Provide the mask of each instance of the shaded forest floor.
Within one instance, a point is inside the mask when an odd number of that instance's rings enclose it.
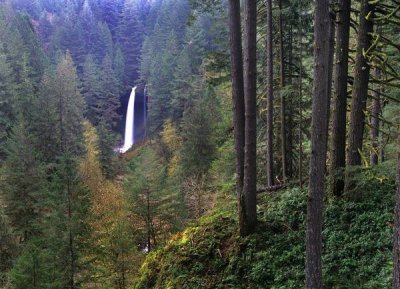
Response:
[[[258,210],[259,224],[255,233],[245,239],[238,236],[235,202],[232,196],[219,196],[219,203],[213,212],[200,219],[198,223],[175,235],[165,247],[149,254],[141,268],[134,288],[204,288],[302,288],[304,283],[304,272],[305,224],[307,195],[305,191],[295,187],[272,193],[259,195],[259,203]],[[356,188],[339,200],[328,196],[326,203],[324,233],[324,288],[389,288],[391,283],[391,261],[394,197],[395,187],[393,163],[385,163],[375,168],[366,169],[357,175]]]

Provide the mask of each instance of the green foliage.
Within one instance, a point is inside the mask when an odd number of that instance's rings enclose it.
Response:
[[[85,58],[83,65],[82,88],[81,92],[85,99],[88,108],[86,112],[86,117],[90,120],[92,124],[97,125],[99,121],[98,108],[98,99],[101,92],[101,86],[100,77],[101,73],[100,69],[96,63],[92,54],[88,54]]]
[[[201,100],[190,109],[187,110],[183,118],[182,130],[183,144],[181,151],[182,174],[186,177],[204,175],[210,167],[212,161],[215,157],[216,149],[213,131],[213,117],[215,117],[214,111],[210,110],[210,102],[206,100]]]
[[[300,288],[304,286],[304,265],[306,192],[294,187],[285,191],[260,196],[258,212],[260,221],[255,233],[246,238],[240,238],[236,229],[235,202],[231,199],[221,199],[221,203],[213,213],[202,218],[197,224],[174,236],[167,245],[147,257],[141,269],[134,288],[286,288]],[[329,200],[325,212],[324,238],[325,242],[323,261],[325,274],[324,287],[337,289],[354,288],[389,288],[391,280],[391,251],[393,208],[393,194],[394,190],[393,165],[385,164],[375,170],[364,172],[358,175],[359,183],[359,198],[354,200],[334,199]]]
[[[0,53],[0,159],[4,159],[4,147],[8,133],[10,132],[12,125],[13,114],[13,110],[12,105],[13,105],[12,98],[13,92],[11,88],[11,70],[9,65],[6,61],[6,55]]]
[[[7,158],[2,169],[0,183],[0,188],[4,195],[4,198],[7,205],[6,212],[14,230],[14,234],[19,237],[21,243],[26,241],[31,237],[34,232],[34,225],[37,221],[39,204],[39,194],[44,192],[45,180],[44,167],[40,159],[40,155],[34,148],[34,139],[27,129],[26,121],[21,117],[13,129],[11,136],[7,144]]]
[[[60,266],[54,267],[57,256],[54,252],[47,250],[42,250],[31,240],[24,248],[23,252],[21,254],[17,259],[12,269],[9,274],[9,277],[11,288],[25,288],[32,289],[39,288],[48,289],[59,288],[65,285],[62,281],[62,271],[56,270],[60,268]]]
[[[144,24],[140,18],[139,5],[133,1],[126,1],[122,12],[121,19],[119,25],[118,37],[118,41],[124,54],[125,64],[124,84],[128,86],[133,86],[135,82],[138,78],[138,71],[140,63],[141,49],[143,41],[144,33]]]
[[[167,169],[165,160],[159,156],[154,148],[150,146],[145,146],[139,153],[129,164],[126,180],[124,184],[125,190],[126,205],[128,210],[136,221],[141,237],[139,241],[142,248],[151,249],[159,243],[163,243],[168,233],[175,230],[178,226],[178,221],[181,214],[178,210],[181,208],[180,199],[176,190],[168,181],[167,176]]]
[[[0,207],[0,286],[4,288],[7,282],[6,273],[12,266],[13,259],[15,258],[16,246],[15,238],[8,218],[3,207]]]

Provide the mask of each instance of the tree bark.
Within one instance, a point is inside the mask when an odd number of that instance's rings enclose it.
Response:
[[[378,163],[379,155],[378,157],[379,151],[379,132],[380,126],[379,115],[381,110],[379,89],[375,89],[373,92],[372,104],[371,121],[371,127],[370,134],[372,146],[372,149],[370,157],[370,161],[371,165],[377,165]],[[378,79],[380,78],[380,72],[378,68],[374,69],[375,78]]]
[[[303,127],[303,105],[302,101],[303,95],[302,89],[303,89],[302,81],[303,75],[303,43],[302,45],[303,38],[302,29],[301,31],[302,23],[301,19],[300,17],[299,24],[299,100],[298,104],[299,114],[298,135],[299,141],[299,153],[298,168],[298,172],[299,184],[300,188],[303,188],[303,133],[302,129]]]
[[[332,164],[330,173],[331,179],[331,186],[333,195],[338,196],[342,194],[344,187],[344,179],[337,174],[345,169],[346,161],[346,124],[347,102],[348,61],[349,51],[350,12],[351,8],[351,0],[338,0],[339,10],[336,15],[338,16],[336,34],[336,60],[334,82],[334,110],[332,124]]]
[[[74,246],[73,242],[72,225],[72,203],[71,199],[70,180],[68,175],[67,184],[67,192],[68,212],[68,225],[69,235],[68,252],[70,260],[69,285],[69,289],[74,289],[75,287],[75,282],[74,278],[75,274],[75,257],[74,250],[73,246]]]
[[[150,207],[150,193],[148,192],[146,192],[146,212],[147,238],[147,252],[149,252],[152,250],[151,245],[151,224]]]
[[[373,6],[366,0],[361,0],[359,33],[358,34],[356,60],[354,76],[354,81],[352,91],[352,97],[350,121],[349,146],[347,157],[348,166],[354,166],[361,165],[361,157],[360,153],[362,150],[365,121],[365,114],[367,99],[370,67],[364,54],[367,51],[371,44],[371,37],[370,35],[373,31],[373,22],[369,19],[373,18]],[[346,184],[349,182],[346,176]]]
[[[247,228],[245,234],[252,232],[257,222],[256,209],[256,124],[256,76],[257,72],[256,63],[256,22],[257,16],[256,1],[252,0],[244,0],[244,40],[245,45],[244,50],[244,86],[245,108],[245,145],[244,188]]]
[[[272,16],[272,0],[267,0],[266,3],[267,7],[266,12],[266,17],[267,25],[266,32],[267,36],[266,45],[267,64],[266,62],[267,74],[267,134],[266,132],[267,137],[266,141],[267,147],[267,186],[271,188],[274,184],[273,156],[273,92],[273,49]]]
[[[398,140],[398,150],[397,173],[396,177],[397,181],[396,202],[395,207],[394,233],[393,256],[393,289],[400,289],[400,134]]]
[[[281,141],[282,170],[282,175],[284,183],[287,178],[288,163],[287,154],[287,145],[286,140],[287,136],[286,127],[286,102],[285,98],[283,94],[283,90],[285,86],[285,73],[283,43],[283,31],[282,8],[282,0],[278,0],[279,10],[279,18],[278,22],[279,32],[279,51],[280,73],[280,84],[281,96],[280,98],[281,102],[280,111],[281,123],[280,127]]]
[[[240,0],[229,0],[228,3],[230,42],[231,68],[232,93],[233,111],[234,132],[236,159],[236,190],[238,201],[239,225],[241,233],[244,231],[245,221],[245,216],[243,190],[244,164],[245,127],[245,114],[243,73],[242,42],[241,32]]]
[[[329,71],[330,53],[329,49],[330,43],[330,37],[329,33],[332,22],[329,10],[329,0],[315,0],[314,29],[314,75],[313,92],[312,115],[311,138],[311,149],[310,168],[309,191],[307,210],[306,251],[306,262],[305,266],[306,284],[306,288],[311,289],[318,289],[322,288],[322,260],[321,256],[322,250],[323,198],[324,200],[324,183],[326,167],[327,138],[328,136],[327,128],[329,91]]]
[[[287,178],[291,179],[293,175],[293,106],[294,92],[290,92],[290,96],[287,100],[286,109],[286,126],[287,140],[286,144],[287,148],[286,152],[287,168],[287,172],[286,174]],[[289,34],[289,45],[288,49],[289,53],[289,60],[288,62],[290,70],[294,68],[293,61],[293,27],[294,26],[290,25]],[[289,86],[292,87],[293,83],[293,78],[292,73],[290,73],[289,80]]]
[[[331,107],[332,90],[333,70],[334,56],[335,48],[335,24],[334,17],[331,17],[331,24],[329,28],[328,35],[329,33],[329,54],[328,75],[328,99],[327,106],[328,116],[326,120],[326,127],[327,133],[329,130],[330,121]],[[328,151],[329,134],[328,132],[327,150]],[[332,1],[331,4],[332,6]]]

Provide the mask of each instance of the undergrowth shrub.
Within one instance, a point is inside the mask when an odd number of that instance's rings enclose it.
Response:
[[[134,288],[188,288],[192,289],[223,288],[243,289],[248,288],[296,289],[304,287],[305,229],[307,192],[298,188],[294,188],[284,191],[260,195],[258,204],[259,224],[255,233],[245,238],[238,237],[235,198],[225,199],[212,213],[204,217],[195,225],[178,234],[163,248],[150,254],[143,265]],[[392,225],[395,187],[393,165],[386,163],[377,167],[364,170],[355,176],[357,192],[350,192],[340,199],[334,198],[327,199],[324,217],[324,247],[323,254],[324,288],[345,289],[356,288],[371,289],[390,288],[391,272]]]

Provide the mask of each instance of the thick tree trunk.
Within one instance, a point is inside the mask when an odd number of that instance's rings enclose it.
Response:
[[[241,27],[240,8],[240,0],[229,0],[228,4],[229,6],[229,17],[230,39],[231,67],[232,94],[233,106],[234,134],[235,139],[236,161],[236,184],[237,196],[241,195],[243,187],[244,156],[244,146],[245,140],[244,136],[245,126],[244,108],[245,110],[244,99],[243,68]]]
[[[306,251],[306,266],[305,270],[306,278],[306,288],[311,289],[318,289],[322,288],[322,262],[321,258],[322,248],[323,201],[324,197],[324,183],[326,167],[327,140],[328,134],[327,130],[329,91],[329,71],[330,53],[329,49],[330,43],[330,36],[328,32],[332,23],[329,11],[329,0],[315,0],[314,42],[314,74],[311,133],[311,151],[310,168],[309,191],[307,210]]]
[[[395,210],[394,231],[393,257],[393,289],[400,289],[400,134],[398,140],[398,150],[397,173],[397,185]]]
[[[378,163],[379,155],[378,157],[379,151],[379,131],[380,127],[379,115],[381,110],[379,89],[375,89],[373,92],[372,106],[371,119],[371,127],[370,134],[372,146],[372,149],[370,157],[370,161],[371,165],[377,165]],[[374,69],[375,78],[378,79],[380,78],[380,72],[378,68]]]
[[[283,94],[283,90],[285,86],[285,68],[284,64],[283,31],[282,8],[282,0],[278,0],[279,8],[279,20],[278,24],[279,32],[279,51],[280,73],[280,85],[281,95],[280,99],[281,101],[280,110],[281,126],[280,124],[281,144],[282,168],[282,176],[285,183],[287,176],[288,169],[287,148],[287,142],[286,119],[286,100]]]
[[[245,215],[243,189],[244,165],[245,126],[245,114],[243,72],[243,68],[241,27],[240,6],[240,0],[228,0],[229,19],[230,41],[231,67],[232,95],[233,109],[234,134],[236,158],[236,190],[238,201],[239,221],[240,231],[243,232],[245,224]]]
[[[360,21],[357,44],[358,43],[354,76],[354,81],[352,91],[352,98],[350,122],[349,145],[347,159],[348,165],[351,166],[361,165],[361,157],[360,153],[362,150],[365,121],[365,114],[367,99],[370,67],[364,54],[367,51],[371,44],[371,37],[370,35],[373,31],[373,24],[371,20],[373,17],[373,7],[368,0],[361,0]],[[346,182],[348,181],[346,177]]]
[[[267,31],[266,49],[267,61],[266,65],[267,73],[267,130],[266,134],[267,154],[267,186],[270,187],[274,185],[273,157],[273,50],[272,15],[272,0],[267,0],[266,5],[267,5],[266,9]]]
[[[331,186],[333,195],[339,196],[342,194],[344,187],[344,179],[338,175],[339,172],[344,170],[346,159],[346,125],[347,101],[347,94],[348,67],[349,45],[350,16],[351,4],[351,0],[339,0],[338,3],[339,7],[336,34],[336,60],[334,82],[334,110],[332,124],[332,163],[330,175],[331,177]]]
[[[256,124],[256,76],[257,72],[256,63],[256,20],[257,16],[256,1],[252,0],[245,0],[244,3],[244,41],[245,45],[244,54],[244,86],[245,108],[245,146],[244,189],[247,227],[245,234],[250,233],[254,228],[257,222],[256,209]]]

